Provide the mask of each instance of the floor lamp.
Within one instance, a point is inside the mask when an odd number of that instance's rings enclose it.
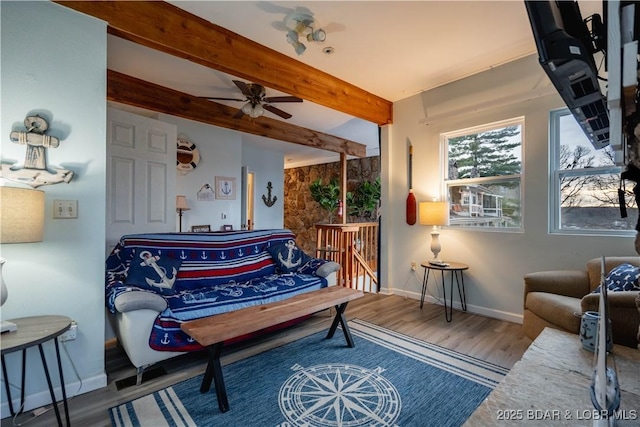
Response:
[[[43,238],[45,203],[45,192],[38,190],[13,187],[0,186],[0,244],[41,242]],[[7,259],[0,257],[0,305],[4,305],[8,296],[8,291],[2,275],[2,268]],[[1,321],[1,332],[8,332],[16,330],[17,326],[11,322]]]
[[[179,232],[182,232],[182,221],[183,211],[190,210],[190,208],[187,203],[186,196],[182,195],[178,195],[177,197],[176,195],[176,209],[178,213],[179,217]]]

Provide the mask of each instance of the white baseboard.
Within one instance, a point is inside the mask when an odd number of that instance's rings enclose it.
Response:
[[[71,383],[67,383],[65,388],[67,395],[67,401],[76,396],[82,394],[101,388],[106,387],[107,383],[107,377],[105,373],[93,377],[83,379],[82,382],[78,381]],[[25,403],[24,412],[30,411],[34,409],[51,405],[51,397],[48,387],[44,390],[36,393],[25,395]],[[11,394],[13,399],[13,408],[17,411],[20,406],[20,390],[12,386]],[[3,402],[0,407],[0,411],[3,419],[11,416],[10,414],[8,402]],[[60,386],[54,388],[56,398],[62,401],[62,391]]]
[[[514,323],[522,324],[523,320],[523,315],[480,306],[478,306],[467,303],[467,312],[468,312]],[[420,301],[420,294],[417,292],[395,289],[390,292],[385,288],[380,291],[381,294],[390,295],[398,295],[417,300]],[[440,304],[438,300],[430,295],[426,294],[425,297],[425,303]],[[459,302],[454,300],[453,305],[454,309],[458,310],[462,310],[461,304]]]

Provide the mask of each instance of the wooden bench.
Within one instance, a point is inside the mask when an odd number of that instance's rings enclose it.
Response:
[[[220,361],[221,351],[224,341],[327,309],[331,307],[336,307],[336,314],[326,338],[331,339],[340,323],[348,346],[354,348],[354,343],[347,324],[344,312],[349,301],[362,297],[362,291],[340,286],[334,286],[308,292],[277,302],[254,306],[187,322],[181,323],[181,329],[202,345],[209,348],[209,359],[200,390],[201,394],[209,391],[212,380],[214,381],[218,403],[221,412],[229,411],[229,406]]]

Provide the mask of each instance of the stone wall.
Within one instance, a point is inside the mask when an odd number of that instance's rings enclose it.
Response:
[[[332,179],[340,179],[340,162],[329,163],[289,169],[285,169],[284,182],[284,226],[295,233],[298,245],[308,254],[314,256],[316,245],[316,231],[315,224],[324,223],[329,223],[329,213],[325,210],[321,209],[318,203],[314,201],[309,190],[311,183],[322,177],[322,183],[327,183]],[[374,181],[380,174],[380,167],[379,156],[347,160],[347,191],[353,191],[357,184],[364,181]],[[355,222],[369,221],[373,219],[347,217],[347,222]],[[334,216],[333,223],[340,223],[340,218]]]

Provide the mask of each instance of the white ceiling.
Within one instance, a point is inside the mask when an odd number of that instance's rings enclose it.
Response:
[[[170,1],[176,6],[232,31],[393,102],[534,53],[535,47],[523,0],[501,1],[310,1],[288,2],[246,1]],[[108,41],[108,68],[197,96],[243,97],[231,81],[235,78],[191,62],[146,48],[110,35]],[[274,105],[294,115],[288,122],[301,126],[350,139],[368,145],[368,155],[378,154],[378,133],[376,125],[306,101],[301,104],[280,103]],[[286,16],[293,12],[307,12],[315,18],[316,28],[323,28],[327,34],[325,43],[304,41],[308,49],[299,57],[286,40]],[[248,143],[284,151],[286,167],[336,160],[333,153],[245,134]],[[601,1],[581,1],[580,5],[583,18],[601,8]],[[334,53],[330,55],[323,54],[323,47],[333,47]],[[267,96],[285,95],[267,88]],[[218,101],[237,108],[243,103]],[[266,113],[269,117],[279,119],[270,113]]]

